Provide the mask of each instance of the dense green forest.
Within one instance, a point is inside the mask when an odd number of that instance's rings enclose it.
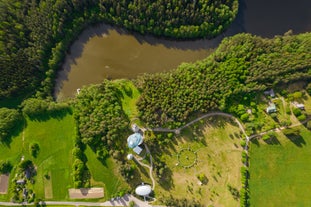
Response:
[[[184,1],[168,0],[73,0],[0,0],[0,98],[32,92],[41,85],[40,90],[37,95],[42,97],[51,94],[56,71],[59,67],[67,49],[83,28],[93,23],[104,22],[115,24],[142,33],[149,33],[160,36],[179,38],[213,37],[222,32],[233,20],[237,14],[238,6],[238,0],[215,0],[211,1],[203,0],[188,0]]]
[[[116,159],[120,158],[121,152],[125,145],[123,137],[123,133],[128,131],[129,121],[124,113],[122,109],[122,104],[120,98],[120,93],[116,86],[115,87],[111,81],[106,80],[101,84],[83,88],[80,93],[76,98],[74,102],[74,116],[77,122],[78,130],[78,135],[83,144],[87,144],[96,152],[98,159],[103,160],[109,155],[113,155]]]
[[[141,119],[151,126],[177,126],[187,119],[195,113],[201,113],[213,110],[223,110],[231,112],[232,103],[238,102],[253,92],[261,91],[279,84],[293,82],[297,80],[311,80],[311,33],[306,33],[295,36],[288,34],[284,36],[278,36],[272,39],[265,39],[247,34],[241,34],[224,39],[217,49],[212,55],[201,61],[191,64],[182,64],[175,70],[170,72],[153,75],[145,75],[137,79],[136,84],[142,92],[138,105]]]

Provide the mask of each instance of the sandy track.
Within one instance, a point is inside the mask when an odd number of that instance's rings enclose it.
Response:
[[[9,179],[9,174],[2,174],[4,175],[0,175],[0,194],[6,194],[8,189]]]
[[[104,189],[102,188],[83,188],[79,189],[69,189],[69,195],[70,199],[83,199],[96,198],[100,198],[104,197]]]

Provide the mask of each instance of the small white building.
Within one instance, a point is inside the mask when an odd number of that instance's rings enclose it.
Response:
[[[296,107],[302,110],[305,110],[305,108],[304,104],[297,104]]]
[[[135,192],[137,195],[145,197],[149,196],[149,194],[150,194],[152,190],[151,186],[143,183],[142,184],[137,187],[136,186]]]

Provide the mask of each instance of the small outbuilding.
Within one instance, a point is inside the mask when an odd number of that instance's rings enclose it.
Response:
[[[18,184],[25,184],[25,180],[24,179],[20,179],[15,182]]]
[[[127,157],[128,160],[132,160],[134,158],[133,154],[128,154]]]
[[[302,110],[305,110],[305,108],[304,104],[298,103],[297,104],[296,102],[295,107]]]
[[[270,114],[271,113],[275,113],[277,111],[276,107],[274,103],[269,103],[271,104],[267,107],[266,112]]]
[[[272,98],[276,97],[275,96],[275,93],[273,89],[271,89],[263,92],[265,93],[263,94],[268,95]]]

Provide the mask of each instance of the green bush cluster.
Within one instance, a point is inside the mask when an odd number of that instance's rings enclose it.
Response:
[[[5,174],[10,173],[13,167],[11,163],[7,160],[3,161],[0,161],[0,174]]]
[[[90,187],[90,173],[85,163],[80,159],[76,158],[73,164],[73,168],[72,166],[73,171],[73,175],[74,187],[77,188],[81,188]]]
[[[6,141],[11,135],[14,130],[22,119],[22,116],[17,110],[13,109],[4,108],[0,108],[0,142]]]
[[[39,144],[37,143],[32,143],[31,145],[30,143],[29,150],[31,155],[35,158],[36,158],[39,152],[40,148]]]

